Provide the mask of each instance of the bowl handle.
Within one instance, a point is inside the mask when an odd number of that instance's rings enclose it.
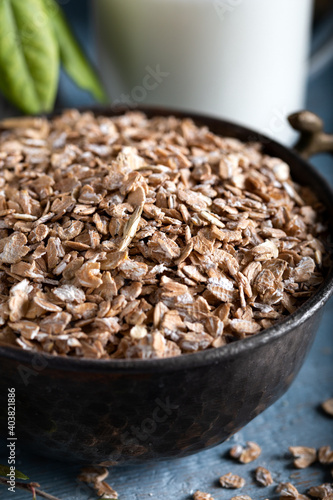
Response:
[[[333,153],[333,136],[324,132],[324,124],[321,118],[309,111],[305,110],[293,114],[288,117],[289,122],[293,128],[301,133],[300,137],[295,146],[295,148],[301,156],[307,159],[313,155],[320,153],[327,152]]]

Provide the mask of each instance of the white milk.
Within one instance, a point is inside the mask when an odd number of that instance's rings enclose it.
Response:
[[[303,108],[306,76],[312,0],[94,0],[92,4],[94,9],[95,31],[99,67],[111,99],[116,101],[160,105],[204,113],[236,121],[257,129],[284,142],[290,142],[292,133],[285,121],[287,114]]]

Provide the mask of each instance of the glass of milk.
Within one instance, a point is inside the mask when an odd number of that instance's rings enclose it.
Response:
[[[304,107],[304,100],[312,4],[312,0],[96,0],[92,3],[99,69],[110,97],[114,103],[127,104],[151,104],[197,112],[232,120],[251,127],[287,143],[291,141],[292,134],[286,122],[286,115]]]

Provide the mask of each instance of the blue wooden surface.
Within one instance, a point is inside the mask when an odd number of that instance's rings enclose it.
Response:
[[[254,485],[253,470],[260,464],[271,470],[274,481],[291,481],[303,493],[310,484],[319,484],[330,479],[329,473],[317,466],[301,471],[293,469],[287,450],[290,445],[300,445],[317,447],[329,444],[333,447],[333,420],[323,414],[319,409],[320,403],[333,395],[333,300],[326,307],[322,324],[315,343],[307,360],[295,382],[287,394],[229,441],[215,448],[181,460],[136,468],[123,467],[111,470],[110,483],[119,493],[121,500],[185,500],[191,498],[191,494],[197,489],[210,492],[216,499],[228,499],[238,493],[222,489],[217,481],[220,476],[230,471],[240,474],[246,479],[247,485],[241,490],[243,494],[249,494],[254,499],[273,498],[274,487],[261,488]],[[95,497],[89,488],[76,482],[78,467],[74,464],[64,464],[29,454],[18,446],[18,468],[28,474],[31,480],[40,482],[44,490],[57,496],[63,500],[87,500]],[[333,65],[309,82],[308,108],[320,114],[325,120],[327,130],[333,132]],[[258,441],[263,450],[262,456],[254,463],[247,465],[236,464],[226,456],[228,449],[236,442],[242,443],[248,440]],[[86,105],[93,101],[85,93],[76,91],[75,87],[64,77],[62,77],[59,104],[70,106]],[[75,11],[74,21],[78,34],[82,36],[86,14],[86,2],[71,1],[66,7],[68,12],[80,3],[81,11]],[[333,186],[333,163],[332,158],[322,156],[315,159],[314,163]],[[0,498],[20,500],[32,499],[27,493],[17,490],[15,495],[8,493],[4,487],[0,488]],[[0,451],[0,463],[6,463],[6,454]]]

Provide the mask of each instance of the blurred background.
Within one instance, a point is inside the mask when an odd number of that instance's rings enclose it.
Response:
[[[288,144],[292,143],[294,136],[285,120],[287,115],[306,106],[321,115],[329,129],[333,129],[333,3],[329,0],[282,0],[276,1],[254,0],[96,0],[60,0],[74,31],[97,68],[113,103],[126,105],[155,104],[215,115],[247,125]],[[90,96],[77,88],[66,76],[62,74],[58,102],[59,106],[73,106],[88,105],[93,102]]]
[[[305,107],[319,114],[325,121],[328,131],[333,129],[333,1],[327,0],[203,0],[57,0],[67,16],[70,26],[90,60],[98,71],[110,103],[124,106],[157,105],[211,115],[231,120],[255,129],[288,145],[294,143],[295,135],[285,120],[288,115]],[[62,70],[55,107],[77,107],[95,104],[93,97],[81,89]],[[0,117],[18,112],[0,97]],[[64,47],[68,40],[63,38]]]

